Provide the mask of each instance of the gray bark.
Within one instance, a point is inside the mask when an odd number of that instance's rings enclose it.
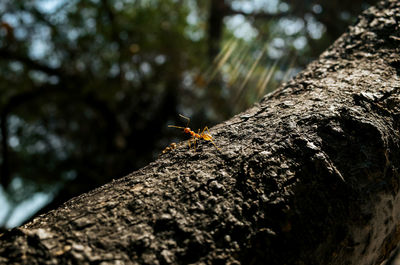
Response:
[[[0,263],[13,264],[287,264],[379,264],[391,255],[400,239],[400,199],[399,195],[400,137],[400,1],[388,0],[364,12],[357,23],[303,72],[250,109],[211,129],[214,140],[221,150],[217,150],[210,142],[200,141],[195,152],[183,145],[138,171],[71,200],[58,209],[41,216],[26,225],[6,232],[0,236]]]

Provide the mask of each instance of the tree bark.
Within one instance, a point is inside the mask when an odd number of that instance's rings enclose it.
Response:
[[[138,171],[71,200],[58,209],[41,216],[26,225],[6,232],[0,236],[0,263],[13,264],[287,264],[379,264],[391,254],[400,240],[400,198],[399,194],[400,138],[400,1],[388,0],[364,12],[357,23],[303,72],[250,109],[211,129],[214,140],[221,150],[217,150],[210,142],[200,141],[195,151],[183,145]]]

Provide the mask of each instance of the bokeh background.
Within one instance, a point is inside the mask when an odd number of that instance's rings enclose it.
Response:
[[[153,161],[170,142],[185,138],[178,129],[167,128],[168,124],[184,124],[177,114],[181,113],[192,118],[191,127],[211,126],[242,111],[297,73],[313,60],[350,26],[356,21],[358,13],[377,1],[341,0],[146,0],[1,0],[0,6],[0,229],[17,226],[38,214],[54,208],[72,197],[127,174]]]

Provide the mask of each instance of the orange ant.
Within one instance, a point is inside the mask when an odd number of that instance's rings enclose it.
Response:
[[[210,141],[220,152],[220,148],[215,144],[207,126],[205,127],[204,128],[202,132],[200,134],[200,128],[197,133],[191,130],[188,126],[190,122],[190,118],[187,117],[183,115],[179,114],[179,116],[187,120],[188,121],[185,127],[178,126],[172,125],[168,125],[168,127],[183,129],[183,132],[187,134],[190,134],[191,138],[188,141],[188,145],[190,149],[191,145],[191,142],[193,142],[194,148],[196,151],[196,141],[200,139],[205,139],[203,140]]]
[[[169,146],[164,149],[160,155],[160,156],[173,150],[177,148],[178,145],[175,143],[171,143]]]

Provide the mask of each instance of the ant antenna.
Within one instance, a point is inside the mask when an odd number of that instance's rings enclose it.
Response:
[[[168,125],[168,127],[178,128],[181,129],[185,129],[185,127],[178,126],[172,125]]]
[[[186,125],[187,128],[190,122],[190,118],[187,117],[181,114],[179,114],[179,116],[187,120],[188,121]]]

